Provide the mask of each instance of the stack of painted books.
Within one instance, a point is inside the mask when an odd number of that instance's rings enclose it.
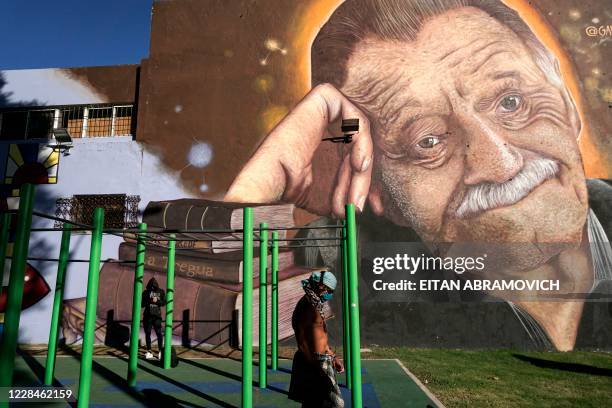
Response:
[[[173,320],[174,334],[182,337],[184,344],[187,338],[190,343],[217,345],[227,343],[236,346],[241,346],[243,253],[242,252],[242,233],[210,233],[211,230],[220,231],[242,229],[243,206],[253,206],[254,225],[258,226],[260,222],[267,222],[269,228],[293,226],[293,205],[256,205],[220,202],[198,199],[181,199],[169,201],[150,202],[145,209],[143,220],[151,231],[158,229],[189,231],[176,234],[175,276]],[[117,321],[131,321],[134,271],[134,263],[106,263],[100,273],[99,296],[97,314],[102,320],[110,315]],[[279,339],[285,339],[293,335],[291,316],[296,304],[303,294],[300,281],[307,278],[314,269],[295,265],[293,252],[289,250],[280,250],[279,257],[278,290],[279,294]],[[152,276],[165,288],[168,262],[168,245],[167,236],[150,233],[146,242],[145,259],[144,286]],[[253,282],[254,345],[258,345],[259,265],[259,241],[254,239]],[[135,261],[137,249],[136,236],[127,233],[119,247],[118,256],[119,261]],[[285,230],[279,230],[279,238],[285,238]],[[269,258],[267,282],[271,282]],[[268,301],[268,319],[270,314],[270,301]],[[268,298],[272,284],[268,283]]]

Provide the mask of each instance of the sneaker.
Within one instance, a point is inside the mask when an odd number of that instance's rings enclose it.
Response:
[[[161,350],[158,354],[158,360],[161,360],[162,358],[162,354]]]
[[[149,351],[147,351],[145,355],[145,359],[150,360],[154,359],[154,358],[153,354]]]

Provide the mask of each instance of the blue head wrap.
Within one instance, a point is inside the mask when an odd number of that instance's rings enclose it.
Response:
[[[310,281],[318,283],[322,283],[326,286],[333,291],[336,289],[337,284],[337,280],[333,273],[329,271],[316,271],[311,274],[309,279],[302,281],[302,286],[307,286],[310,282]]]

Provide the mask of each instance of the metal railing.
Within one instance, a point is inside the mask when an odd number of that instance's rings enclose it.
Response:
[[[134,113],[133,104],[96,104],[92,105],[71,105],[40,107],[28,107],[8,108],[0,111],[0,140],[50,139],[53,135],[53,129],[64,128],[68,130],[72,138],[123,136],[133,135]]]

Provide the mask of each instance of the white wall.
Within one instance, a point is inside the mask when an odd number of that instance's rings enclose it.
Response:
[[[123,193],[129,195],[141,195],[140,211],[149,201],[190,197],[191,195],[180,186],[179,178],[166,170],[156,157],[143,149],[142,145],[128,137],[75,139],[70,156],[60,156],[57,184],[43,185],[37,186],[35,210],[54,215],[56,198],[69,197],[76,194],[104,194]],[[19,343],[46,343],[48,338],[57,263],[32,261],[31,265],[38,269],[53,290],[45,298],[22,313],[21,318]],[[61,232],[32,232],[29,257],[58,258]],[[68,267],[64,299],[86,297],[88,263],[72,263]],[[71,241],[71,259],[89,259],[90,235],[73,233]],[[102,259],[117,258],[118,248],[121,238],[107,234],[103,239]],[[32,227],[53,227],[53,222],[34,217]]]
[[[37,186],[35,210],[54,215],[56,198],[69,197],[76,194],[107,194],[120,193],[130,195],[141,195],[140,211],[149,201],[190,197],[189,193],[181,187],[178,175],[167,170],[154,155],[144,150],[143,146],[129,137],[75,139],[69,156],[60,156],[57,184]],[[74,79],[60,69],[0,70],[6,83],[0,91],[7,97],[10,103],[23,103],[42,105],[109,103],[105,96],[100,95],[87,84]],[[51,292],[39,302],[22,312],[21,317],[19,342],[24,343],[47,343],[57,263],[30,261],[31,265],[41,273],[51,288]],[[61,232],[33,232],[31,238],[29,257],[58,258]],[[64,299],[86,297],[88,263],[73,263],[68,266]],[[73,233],[71,241],[71,259],[89,259],[90,235]],[[104,236],[101,259],[116,258],[121,237]],[[53,227],[54,222],[34,217],[32,227]],[[8,272],[11,268],[8,259],[5,268],[4,286],[8,284]],[[0,145],[0,157],[5,157],[7,144]],[[208,160],[204,163],[195,163],[196,167],[206,167]],[[199,160],[202,156],[196,151]]]

